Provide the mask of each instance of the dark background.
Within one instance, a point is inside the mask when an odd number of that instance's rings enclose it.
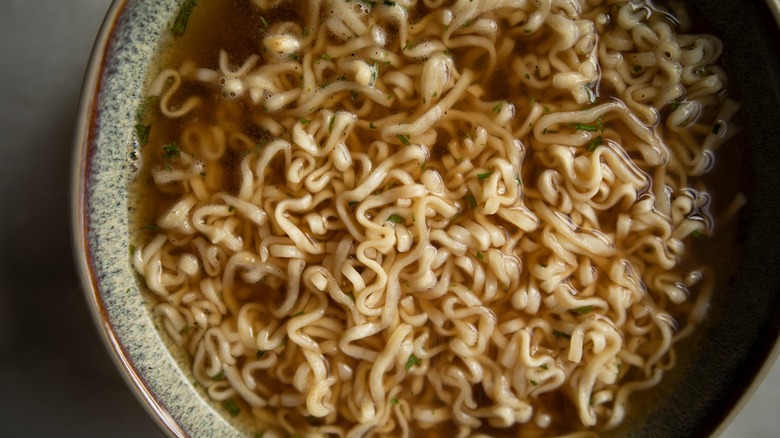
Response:
[[[5,0],[0,15],[0,436],[159,437],[161,433],[123,381],[98,336],[77,277],[72,255],[69,186],[73,137],[82,79],[94,39],[109,5],[110,0]],[[723,436],[728,437],[775,437],[780,433],[780,417],[775,412],[780,403],[780,365],[775,367],[753,399]]]

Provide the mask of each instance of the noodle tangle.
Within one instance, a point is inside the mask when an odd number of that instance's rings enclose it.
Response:
[[[710,169],[713,151],[734,132],[729,122],[737,107],[723,96],[728,79],[716,64],[722,43],[711,35],[684,34],[675,19],[639,1],[479,0],[301,1],[298,21],[279,11],[292,3],[254,0],[252,8],[265,19],[251,55],[241,59],[225,47],[202,64],[188,58],[178,66],[165,65],[147,91],[157,103],[155,116],[177,127],[170,138],[153,134],[146,148],[145,171],[162,200],[155,211],[155,232],[140,233],[143,242],[132,256],[133,265],[157,300],[153,313],[173,342],[190,353],[193,376],[213,400],[252,414],[258,430],[269,436],[386,436],[504,434],[519,429],[560,435],[585,428],[613,429],[625,419],[631,394],[656,386],[675,362],[673,346],[702,320],[712,286],[707,269],[685,265],[690,237],[712,232],[708,193],[690,180]]]

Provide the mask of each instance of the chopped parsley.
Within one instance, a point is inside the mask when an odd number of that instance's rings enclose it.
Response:
[[[229,205],[228,208],[228,212],[233,212],[235,209],[233,205]]]
[[[176,142],[163,146],[163,153],[165,158],[168,159],[176,157],[180,154],[181,151]]]
[[[304,315],[304,311],[300,311],[296,313],[291,316],[296,317]]]
[[[178,12],[172,27],[172,31],[176,37],[180,37],[185,33],[190,15],[197,4],[197,0],[185,0]]]
[[[221,371],[219,373],[214,376],[211,376],[211,379],[215,381],[218,381],[223,380],[226,378],[224,373],[225,372]]]
[[[588,99],[589,103],[595,103],[596,99],[595,93],[594,92],[590,87],[586,86],[584,86],[584,89],[588,96]]]
[[[482,252],[478,251],[476,254],[476,258],[480,260],[483,260],[484,258],[484,254]]]
[[[409,145],[411,144],[408,138],[409,137],[402,134],[396,134],[396,137],[405,145]]]
[[[494,173],[494,171],[488,171],[490,172],[480,173],[477,176],[479,180],[483,180],[488,178],[488,177]]]
[[[525,73],[525,75],[524,75],[527,80],[530,80],[531,79],[531,75],[529,73]]]
[[[601,136],[597,136],[596,138],[589,142],[585,149],[590,152],[591,152],[595,151],[598,146],[602,145],[603,141],[603,137]]]
[[[391,214],[386,220],[394,223],[403,223],[404,221],[402,217],[396,214]]]
[[[636,73],[638,73],[642,71],[642,67],[639,65],[634,65],[633,67],[633,71]]]
[[[255,355],[256,359],[261,359],[266,353],[266,351],[262,350],[257,350]]]
[[[369,124],[369,128],[373,129],[377,129],[377,126],[372,122]]]
[[[300,123],[303,125],[305,125],[309,123],[310,121],[306,118],[304,117],[300,119]]]
[[[689,235],[692,237],[698,239],[699,239],[705,236],[700,232],[701,231],[695,230]]]
[[[499,113],[500,113],[502,109],[502,105],[500,102],[490,109],[494,112]]]
[[[528,105],[531,106],[533,106],[535,103],[535,99],[532,95],[529,99]]]
[[[596,132],[598,129],[598,127],[593,125],[578,123],[571,123],[570,122],[569,127],[574,128],[578,130],[582,130],[592,132]]]
[[[471,209],[475,209],[477,207],[477,203],[473,195],[471,194],[469,194],[465,197],[468,204]]]
[[[223,403],[224,407],[232,417],[236,417],[240,414],[241,410],[234,400],[232,398],[227,400]]]
[[[308,36],[310,32],[308,28],[304,27],[302,31],[302,36],[304,37]]]
[[[400,402],[399,401],[396,397],[393,397],[391,400],[391,404],[396,405]]]
[[[331,60],[331,56],[329,55],[330,54],[324,53],[320,55],[320,58],[324,60]]]
[[[408,359],[405,365],[405,370],[408,371],[414,366],[416,365],[420,365],[421,363],[421,359],[419,359],[416,355],[412,354],[411,354]]]
[[[335,115],[331,117],[329,122],[328,129],[329,132],[333,132],[332,131],[335,121]]]
[[[571,335],[567,334],[567,333],[556,330],[553,330],[553,335],[557,338],[571,339]]]
[[[572,309],[572,311],[578,314],[583,314],[591,312],[593,310],[593,306],[587,305],[589,306],[583,306],[576,308]]]
[[[129,244],[129,252],[131,256],[134,255],[138,248],[131,244],[130,246]]]
[[[545,364],[543,364],[539,367],[544,370],[548,370],[548,366]]]
[[[604,125],[602,120],[600,116],[598,118],[597,116],[596,122],[599,129],[603,134],[604,131]]]
[[[145,125],[140,123],[135,125],[135,129],[138,140],[139,146],[144,146],[148,141],[149,136],[151,128],[151,125]]]
[[[360,202],[356,201],[349,201],[348,204],[349,207],[352,207],[358,204]]]
[[[539,384],[533,379],[531,379],[530,382],[533,386],[537,386]]]

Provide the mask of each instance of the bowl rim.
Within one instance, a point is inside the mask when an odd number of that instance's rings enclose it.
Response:
[[[117,370],[140,404],[162,432],[168,436],[186,437],[191,434],[160,401],[158,396],[148,384],[142,373],[136,368],[135,361],[110,322],[103,293],[98,283],[96,269],[92,262],[91,252],[88,234],[89,220],[87,192],[92,151],[95,146],[95,125],[99,113],[98,104],[107,57],[111,53],[110,44],[119,23],[119,19],[130,3],[139,3],[133,0],[112,0],[95,40],[83,78],[71,159],[70,179],[71,208],[70,215],[74,262],[94,324]],[[720,436],[746,406],[780,357],[780,339],[778,339],[746,389],[733,400],[727,414],[711,432],[711,436]],[[780,0],[764,0],[776,23],[780,29]]]
[[[71,158],[70,192],[71,196],[71,224],[74,262],[93,322],[107,351],[120,375],[139,403],[161,431],[172,438],[189,436],[167,409],[157,400],[156,396],[134,365],[133,359],[121,341],[108,319],[107,310],[92,261],[88,234],[88,217],[87,182],[89,178],[91,149],[95,141],[94,125],[98,116],[98,100],[102,85],[103,73],[110,50],[109,45],[114,34],[121,15],[127,6],[127,0],[112,0],[102,22],[91,51],[83,79],[73,142],[74,148]]]

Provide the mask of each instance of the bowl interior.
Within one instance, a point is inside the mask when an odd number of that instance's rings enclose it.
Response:
[[[743,131],[718,161],[719,172],[736,185],[731,192],[743,192],[749,201],[733,225],[736,244],[724,263],[716,268],[719,282],[708,320],[686,346],[689,353],[667,378],[670,382],[637,403],[639,413],[614,435],[655,436],[711,435],[735,407],[767,361],[775,356],[780,324],[780,283],[776,270],[780,263],[780,228],[774,214],[780,188],[776,168],[780,161],[780,72],[778,28],[765,2],[691,0],[687,2],[693,18],[724,41],[723,61],[731,76],[730,93],[742,105],[738,117]],[[245,426],[227,421],[218,408],[204,401],[202,389],[195,388],[179,354],[158,331],[132,269],[127,252],[132,204],[128,202],[127,189],[133,171],[134,123],[148,71],[161,40],[178,7],[178,0],[115,2],[98,41],[85,87],[73,169],[74,193],[74,234],[82,278],[98,326],[127,380],[165,432],[181,435],[229,436],[241,433]],[[706,251],[723,251],[723,247],[713,246]]]

